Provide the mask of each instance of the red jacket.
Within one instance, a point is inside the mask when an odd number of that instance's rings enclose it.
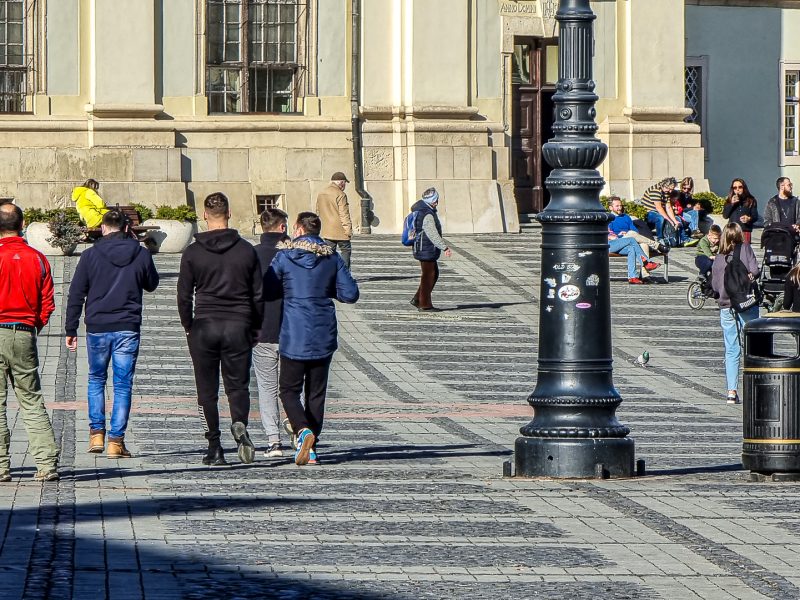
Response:
[[[41,328],[45,326],[54,310],[54,289],[50,266],[45,256],[31,247],[19,236],[0,237],[0,323],[21,323]]]

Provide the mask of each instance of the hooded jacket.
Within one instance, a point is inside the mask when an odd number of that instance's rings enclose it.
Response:
[[[416,214],[415,221],[415,229],[417,233],[413,247],[413,255],[416,260],[425,261],[435,261],[439,259],[441,255],[441,251],[424,231],[423,222],[428,215],[432,216],[436,230],[441,237],[442,231],[442,227],[436,209],[420,199],[411,207],[411,211]]]
[[[36,327],[39,331],[45,326],[54,310],[54,287],[50,266],[45,256],[27,244],[25,240],[17,235],[0,238],[0,323],[20,323]]]
[[[355,303],[359,297],[358,286],[341,258],[319,236],[302,236],[290,241],[279,243],[277,253],[265,278],[266,298],[283,297],[284,306],[279,341],[279,351],[281,355],[292,360],[305,361],[320,360],[331,356],[337,350],[337,324],[335,308],[332,299],[345,303]]]
[[[177,302],[181,323],[186,331],[190,331],[193,321],[197,319],[209,319],[243,321],[254,331],[261,326],[263,316],[262,277],[257,254],[252,245],[240,237],[236,230],[227,228],[202,232],[195,235],[195,241],[183,252],[177,286]]]
[[[67,336],[76,336],[81,314],[85,305],[85,323],[88,334],[120,331],[139,331],[142,319],[142,304],[143,289],[151,293],[158,286],[159,276],[150,253],[135,240],[118,231],[102,237],[93,246],[82,252],[70,285],[66,312],[65,331]]]
[[[262,323],[258,338],[258,343],[278,344],[283,306],[282,300],[280,298],[273,300],[267,300],[264,304],[264,311]],[[262,275],[266,275],[273,260],[278,251],[277,244],[284,241],[290,241],[289,237],[283,232],[267,232],[261,234],[260,243],[255,248],[259,261]]]
[[[104,201],[95,191],[87,187],[79,186],[73,189],[72,196],[72,201],[76,203],[76,208],[82,221],[90,228],[95,228],[101,225],[103,215],[108,211]]]

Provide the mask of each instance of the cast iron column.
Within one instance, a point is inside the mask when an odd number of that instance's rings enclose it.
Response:
[[[544,158],[554,169],[545,182],[552,197],[546,209],[536,217],[542,226],[542,246],[538,374],[537,385],[528,400],[534,410],[534,419],[521,429],[515,444],[516,476],[582,478],[599,476],[626,477],[634,475],[634,441],[626,437],[630,430],[618,422],[614,412],[622,400],[613,384],[612,369],[609,267],[607,236],[608,214],[598,200],[604,182],[597,169],[607,155],[607,146],[596,138],[595,84],[592,79],[593,15],[589,0],[561,0],[556,18],[559,23],[559,78],[554,98],[556,118],[553,128],[554,138],[543,147]]]

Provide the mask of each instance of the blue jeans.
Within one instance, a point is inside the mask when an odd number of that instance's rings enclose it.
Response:
[[[725,366],[727,386],[727,390],[737,390],[743,339],[743,330],[745,323],[759,317],[759,309],[757,305],[742,313],[738,314],[730,308],[720,308],[720,321],[725,347]]]
[[[684,210],[681,216],[688,222],[692,232],[698,230],[699,230],[699,212],[695,210]]]
[[[629,280],[638,276],[638,269],[642,266],[643,260],[647,258],[643,253],[639,245],[634,238],[623,237],[612,240],[609,240],[609,252],[625,255],[627,256],[628,276]]]
[[[87,346],[89,367],[88,386],[88,406],[90,431],[106,430],[105,407],[105,388],[109,363],[112,363],[114,396],[113,406],[108,437],[118,439],[124,437],[131,408],[132,388],[135,368],[139,350],[140,336],[139,332],[124,331],[120,332],[96,333],[87,333]]]
[[[649,211],[646,216],[646,222],[648,226],[655,229],[656,235],[656,239],[660,240],[663,236],[663,224],[665,220],[657,211]]]

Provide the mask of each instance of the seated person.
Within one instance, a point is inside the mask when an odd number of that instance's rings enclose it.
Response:
[[[79,186],[73,189],[72,194],[72,199],[76,204],[76,208],[81,219],[88,228],[95,228],[100,227],[103,215],[109,211],[102,198],[98,195],[99,183],[93,179],[87,179],[83,186]]]
[[[636,240],[631,237],[619,236],[609,229],[608,232],[608,238],[609,252],[627,256],[627,264],[628,280],[630,284],[644,284],[649,278],[649,271],[653,270],[659,267],[659,263],[650,262],[645,253],[643,253]],[[641,266],[641,278],[638,276],[637,265]]]
[[[677,180],[672,177],[667,177],[647,189],[642,196],[641,203],[648,211],[646,218],[647,225],[655,229],[657,239],[666,245],[676,246],[682,244],[690,236],[681,233],[684,227],[684,222],[677,217],[669,197],[677,185]],[[664,223],[669,223],[676,231],[675,239],[666,239],[672,236],[664,236]]]
[[[702,238],[697,247],[697,254],[695,260],[701,279],[709,280],[714,260],[719,251],[719,246],[722,233],[721,227],[717,225],[712,225],[707,235]]]
[[[631,237],[639,244],[644,254],[650,257],[650,250],[654,250],[662,254],[668,253],[670,248],[653,239],[647,237],[641,234],[637,229],[633,219],[625,212],[625,208],[621,199],[617,196],[611,196],[609,199],[609,210],[614,216],[614,220],[610,222],[609,229],[619,237]]]
[[[692,239],[699,239],[703,237],[702,233],[699,229],[699,221],[700,215],[698,211],[691,208],[685,208],[688,206],[695,206],[687,204],[685,206],[682,202],[682,193],[676,190],[670,193],[670,202],[673,208],[674,213],[681,224],[680,234],[682,243]]]

